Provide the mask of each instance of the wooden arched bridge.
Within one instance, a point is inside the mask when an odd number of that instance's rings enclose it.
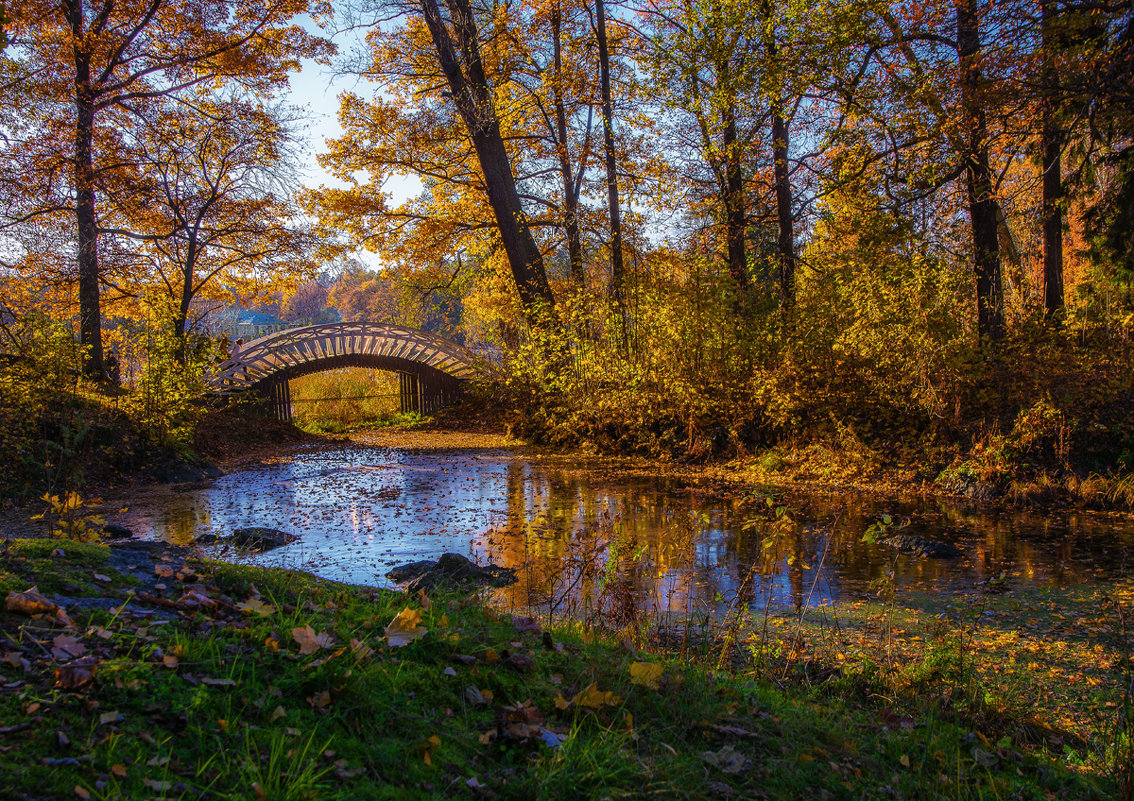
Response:
[[[495,375],[496,369],[468,349],[449,340],[423,331],[396,326],[359,322],[307,326],[274,333],[246,343],[209,377],[210,388],[217,394],[256,392],[280,419],[291,419],[290,378],[346,367],[359,367],[389,370],[400,374],[400,411],[428,414],[454,399],[466,380]]]

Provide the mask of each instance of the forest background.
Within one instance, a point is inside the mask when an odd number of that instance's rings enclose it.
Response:
[[[3,7],[0,110],[4,164],[0,185],[0,433],[7,454],[0,482],[16,494],[79,479],[83,454],[109,449],[111,420],[129,419],[141,443],[188,448],[201,413],[202,372],[220,356],[197,318],[215,306],[257,307],[300,318],[333,306],[346,318],[420,326],[462,342],[505,365],[508,378],[493,399],[507,406],[514,431],[537,441],[657,458],[750,457],[754,472],[864,478],[883,470],[955,489],[1048,498],[1074,493],[1127,504],[1134,496],[1134,149],[1134,19],[1129,2],[738,2],[534,0],[508,3],[165,0],[32,2]],[[337,102],[343,133],[316,156],[336,185],[304,188],[299,140],[307,112],[287,104],[289,78],[311,58],[354,80]],[[389,183],[408,175],[421,192],[395,201]],[[123,390],[107,384],[108,366],[127,374]]]

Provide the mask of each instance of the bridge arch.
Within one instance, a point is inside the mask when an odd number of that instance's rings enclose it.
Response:
[[[403,412],[431,413],[455,398],[467,380],[495,375],[497,369],[467,349],[449,340],[417,329],[363,322],[308,325],[271,334],[246,343],[208,377],[210,387],[217,395],[253,392],[260,395],[280,419],[290,419],[290,378],[346,367],[364,367],[393,371],[400,375],[400,407]]]

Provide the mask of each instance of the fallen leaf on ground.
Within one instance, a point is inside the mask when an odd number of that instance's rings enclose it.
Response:
[[[257,598],[251,598],[247,601],[237,604],[237,606],[241,611],[252,614],[258,614],[264,616],[268,616],[272,614],[276,611],[275,607],[269,604],[265,604]]]
[[[37,586],[33,586],[24,592],[10,591],[6,597],[5,606],[8,611],[18,612],[30,616],[44,615],[50,620],[69,628],[74,625],[63,608],[40,593]]]
[[[512,617],[511,621],[515,629],[519,632],[527,632],[539,635],[542,630],[540,624],[532,617]]]
[[[598,690],[597,683],[593,683],[576,695],[571,701],[578,706],[597,709],[605,705],[612,706],[621,703],[622,698],[609,691],[604,691]]]
[[[748,762],[747,758],[742,754],[738,752],[730,745],[726,745],[717,751],[705,751],[700,753],[701,759],[716,767],[725,773],[732,774],[738,773],[744,770]]]
[[[196,590],[190,590],[182,595],[178,600],[177,604],[185,607],[194,608],[200,607],[205,608],[212,608],[218,606],[217,601]]]
[[[86,647],[79,641],[67,634],[61,634],[54,638],[51,651],[53,656],[58,660],[63,661],[82,656],[86,653]]]
[[[661,664],[653,663],[637,662],[630,665],[629,671],[631,678],[631,683],[637,685],[645,686],[651,689],[657,689],[659,681],[665,671]]]
[[[97,667],[97,662],[91,658],[83,660],[56,668],[54,673],[55,687],[63,689],[73,689],[84,686],[93,680]]]
[[[427,629],[419,625],[422,615],[421,610],[416,610],[406,607],[391,622],[384,630],[386,636],[391,647],[402,647],[422,637],[427,633]]]
[[[364,660],[368,658],[374,654],[374,650],[368,645],[357,639],[351,639],[350,646],[357,659]]]
[[[154,575],[160,578],[173,578],[175,574],[175,569],[172,565],[164,564],[157,564],[154,568]]]
[[[334,637],[327,632],[316,633],[309,624],[301,628],[297,627],[292,629],[292,636],[299,645],[301,655],[308,655],[330,645],[334,642]]]

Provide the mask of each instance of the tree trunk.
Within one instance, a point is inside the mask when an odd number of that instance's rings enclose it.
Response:
[[[75,106],[76,110],[75,133],[74,175],[76,199],[78,292],[79,296],[80,342],[85,348],[83,371],[91,377],[103,377],[104,371],[101,324],[97,222],[95,211],[95,173],[93,161],[93,140],[95,101],[90,78],[90,54],[84,39],[85,25],[81,0],[69,0],[67,7],[68,20],[73,36],[73,53],[75,69]]]
[[[962,112],[964,128],[967,133],[967,150],[964,154],[974,257],[978,311],[978,338],[994,343],[1003,337],[1002,282],[997,228],[996,205],[993,195],[986,119],[980,92],[982,81],[978,60],[980,50],[979,23],[974,7],[975,0],[955,0]]]
[[[600,84],[604,137],[604,146],[611,234],[611,293],[625,328],[626,316],[624,297],[624,270],[616,160],[613,132],[613,116],[604,0],[595,0],[596,10],[596,30],[598,42],[600,75]]]
[[[741,157],[734,107],[731,103],[722,111],[723,123],[722,141],[725,163],[725,188],[726,238],[729,273],[737,287],[743,293],[750,289],[751,283],[748,270],[746,243],[746,226],[747,220]]]
[[[193,278],[195,274],[196,262],[198,251],[196,234],[191,231],[188,240],[185,258],[182,266],[183,276],[181,296],[178,308],[178,312],[174,325],[174,334],[179,340],[184,337],[189,310],[193,294]]]
[[[794,221],[792,207],[792,195],[788,162],[789,140],[788,124],[783,115],[781,103],[777,102],[772,111],[772,130],[775,188],[778,228],[777,247],[780,264],[780,284],[781,300],[784,311],[790,311],[794,304],[796,262],[794,238]]]
[[[1056,51],[1055,32],[1056,11],[1053,0],[1041,0],[1041,25],[1043,56],[1045,61],[1043,94],[1043,128],[1041,137],[1043,182],[1042,216],[1045,320],[1055,320],[1064,307],[1063,256],[1063,221],[1061,161],[1063,134],[1056,119],[1059,78],[1054,61]]]
[[[441,69],[449,85],[454,102],[470,135],[484,177],[486,191],[524,310],[530,324],[539,330],[553,327],[554,298],[547,278],[541,253],[532,234],[518,194],[512,169],[479,53],[478,33],[468,0],[446,0],[452,23],[452,36],[442,16],[436,0],[422,0],[422,13],[433,40]]]
[[[578,192],[574,179],[569,148],[565,108],[562,86],[561,13],[557,3],[551,18],[553,46],[554,70],[553,96],[557,128],[559,164],[563,189],[563,223],[568,252],[570,269],[573,282],[579,290],[586,288],[580,228],[578,218]]]
[[[777,246],[781,307],[785,314],[791,312],[795,299],[795,282],[796,262],[794,236],[794,220],[792,206],[792,196],[788,158],[790,141],[788,122],[784,116],[782,88],[773,101],[771,111],[771,130],[776,211],[778,227]],[[769,62],[776,63],[778,56],[778,47],[775,36],[771,3],[765,0],[763,7],[765,30],[765,49]]]

